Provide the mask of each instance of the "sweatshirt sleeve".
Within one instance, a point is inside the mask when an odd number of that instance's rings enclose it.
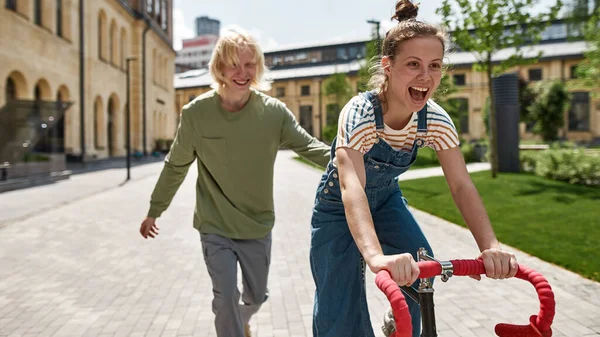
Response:
[[[177,132],[169,152],[165,159],[164,166],[151,196],[150,207],[147,216],[154,218],[158,218],[169,206],[175,194],[185,178],[189,168],[196,158],[196,153],[193,140],[194,134],[193,127],[189,120],[191,107],[185,107],[182,112],[180,121]]]
[[[284,122],[283,124],[280,147],[291,149],[299,155],[309,160],[314,163],[324,167],[329,163],[331,147],[312,136],[303,128],[298,123],[292,112],[286,107],[282,107],[284,111]]]

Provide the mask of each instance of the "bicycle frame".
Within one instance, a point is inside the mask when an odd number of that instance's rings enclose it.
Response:
[[[433,282],[428,278],[421,278],[418,291],[411,287],[404,286],[400,288],[405,294],[419,304],[420,308],[422,325],[421,333],[421,337],[437,337],[437,331],[435,314],[434,295]],[[442,273],[441,278],[443,282],[447,282],[452,275],[452,263],[445,261],[439,261],[429,255],[427,250],[423,248],[419,248],[417,255],[417,261],[437,261],[442,267]]]
[[[442,281],[446,282],[454,275],[461,276],[485,274],[485,268],[481,260],[461,260],[439,261],[429,255],[425,249],[421,248],[418,252],[418,263],[420,270],[420,285],[418,290],[408,287],[400,287],[391,279],[391,275],[385,270],[378,272],[375,280],[377,285],[385,294],[392,306],[394,327],[388,327],[384,324],[383,331],[386,336],[395,337],[412,337],[412,326],[407,304],[403,293],[415,300],[420,306],[422,326],[421,337],[437,337],[433,297],[434,291],[430,278],[441,276]],[[555,304],[554,295],[550,286],[545,278],[534,270],[519,264],[519,268],[515,277],[521,279],[529,281],[536,289],[540,302],[540,310],[538,315],[531,315],[528,325],[497,324],[495,330],[497,335],[503,337],[552,337],[551,323],[554,317]]]

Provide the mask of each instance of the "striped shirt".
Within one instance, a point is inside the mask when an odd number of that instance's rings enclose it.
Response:
[[[374,107],[368,98],[362,95],[357,95],[350,100],[341,111],[338,123],[337,143],[336,148],[345,147],[357,150],[365,155],[375,143],[377,136]],[[424,145],[438,151],[453,148],[459,145],[458,135],[452,120],[445,110],[430,99],[427,104],[427,131]],[[418,113],[414,112],[409,123],[401,130],[395,130],[384,124],[384,130],[378,136],[396,150],[411,150],[417,135]]]

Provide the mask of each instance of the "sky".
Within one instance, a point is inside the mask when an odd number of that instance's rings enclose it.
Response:
[[[394,12],[396,0],[201,0],[174,0],[174,48],[179,51],[182,39],[195,37],[195,18],[199,16],[208,16],[221,21],[221,31],[230,27],[241,28],[255,36],[264,50],[284,47],[290,45],[353,38],[369,38],[373,27],[366,20],[373,19],[380,21],[382,33],[394,24],[390,19]],[[435,14],[436,8],[440,7],[442,0],[421,0],[418,19],[431,23],[438,23],[442,20]],[[541,0],[538,7],[549,6],[555,2],[554,0]]]

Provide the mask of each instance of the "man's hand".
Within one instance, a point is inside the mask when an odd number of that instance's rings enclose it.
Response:
[[[155,219],[150,217],[147,217],[142,223],[140,229],[140,233],[143,237],[147,239],[149,237],[154,238],[158,233],[159,229],[156,223],[155,224]]]

